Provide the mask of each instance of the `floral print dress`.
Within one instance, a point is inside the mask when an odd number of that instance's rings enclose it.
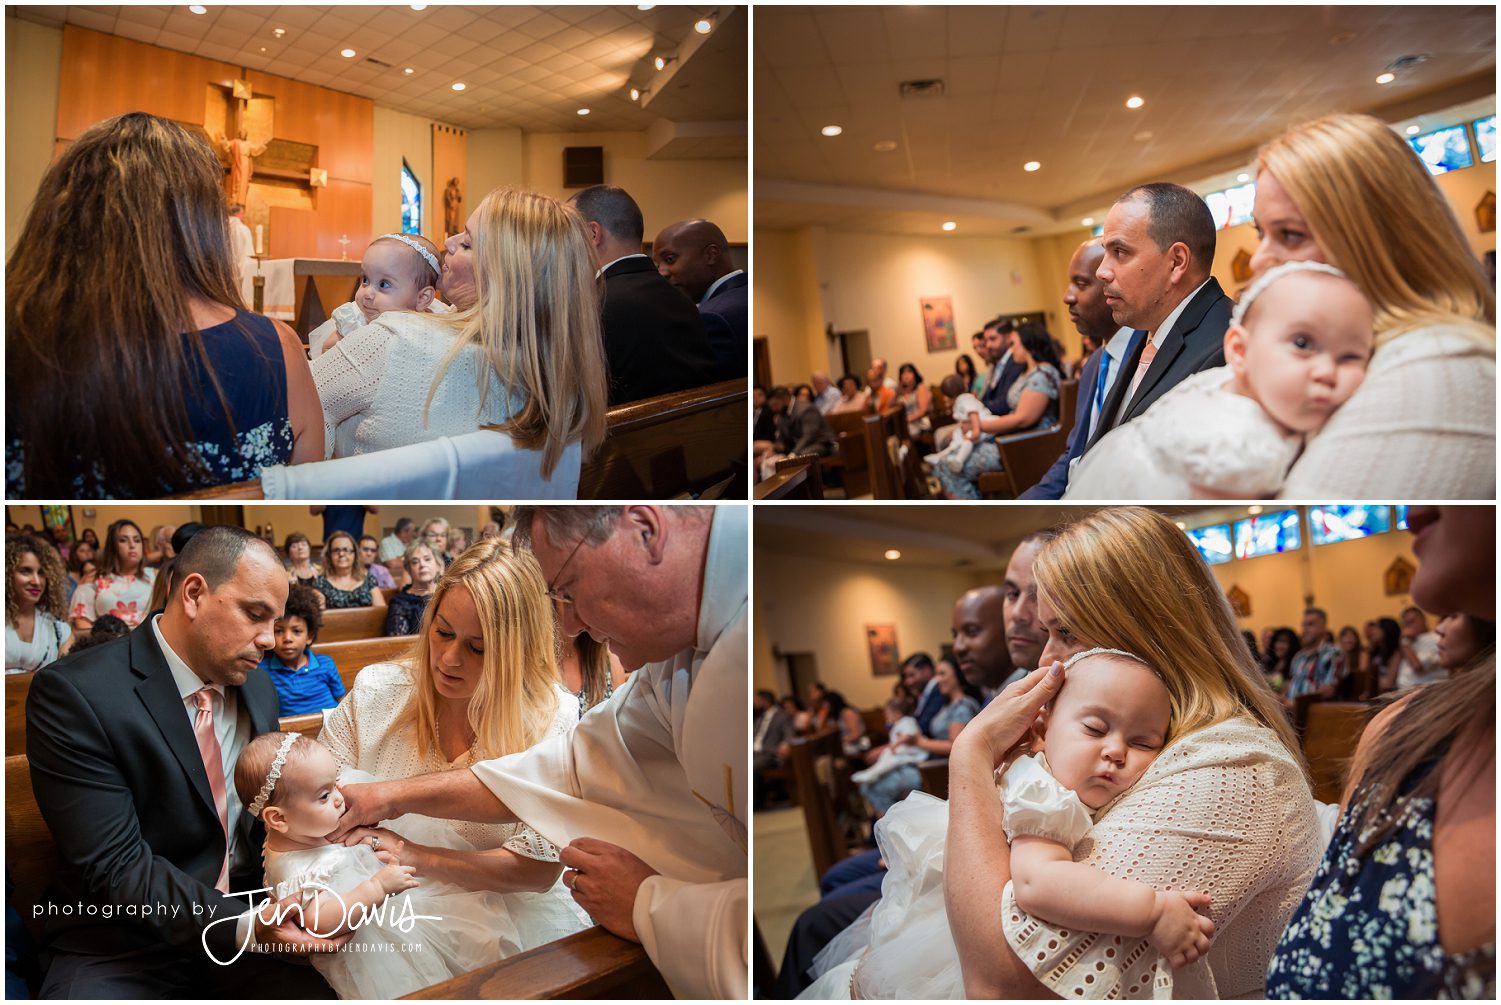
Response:
[[[1491,943],[1461,954],[1448,954],[1439,942],[1432,843],[1435,808],[1433,799],[1404,797],[1435,764],[1431,761],[1410,775],[1391,811],[1398,815],[1396,827],[1381,844],[1361,859],[1355,855],[1364,834],[1354,833],[1354,821],[1369,791],[1357,788],[1305,897],[1283,935],[1268,970],[1267,998],[1424,999],[1495,999],[1495,944]]]
[[[156,569],[145,568],[140,575],[113,575],[99,574],[94,582],[80,585],[74,593],[69,617],[86,619],[92,622],[105,615],[112,615],[119,618],[133,630],[149,612],[149,605],[156,574]]]

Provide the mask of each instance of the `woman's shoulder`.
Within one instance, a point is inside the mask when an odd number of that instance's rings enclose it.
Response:
[[[1495,360],[1495,329],[1476,322],[1468,322],[1457,319],[1451,322],[1437,322],[1389,336],[1377,348],[1372,358],[1370,370],[1375,372],[1421,360],[1431,360],[1437,362],[1452,361],[1471,368],[1477,358]]]
[[[1148,769],[1142,781],[1175,773],[1211,768],[1218,771],[1255,768],[1260,765],[1273,765],[1294,771],[1301,777],[1301,765],[1274,731],[1247,715],[1241,715],[1194,731],[1170,743]]]
[[[404,664],[395,662],[383,662],[369,665],[360,670],[356,676],[351,691],[363,694],[404,694],[411,691],[414,685],[412,670]]]

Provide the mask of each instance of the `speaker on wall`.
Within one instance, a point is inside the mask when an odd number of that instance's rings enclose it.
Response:
[[[589,147],[565,147],[563,151],[564,165],[564,188],[581,188],[604,183],[603,162],[603,149],[600,145]]]

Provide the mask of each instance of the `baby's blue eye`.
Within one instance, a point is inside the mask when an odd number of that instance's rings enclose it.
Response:
[[[379,286],[383,289],[389,289],[392,285],[389,280],[382,280]]]

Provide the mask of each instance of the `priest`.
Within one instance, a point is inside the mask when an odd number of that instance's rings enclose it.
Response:
[[[343,786],[346,808],[335,840],[360,840],[362,826],[410,812],[465,820],[523,821],[563,849],[564,883],[594,920],[617,935],[640,942],[679,998],[745,998],[747,994],[747,675],[746,670],[747,518],[743,507],[522,507],[515,514],[518,544],[532,547],[559,608],[562,631],[605,639],[632,676],[610,700],[590,710],[573,733],[547,740],[529,750],[459,770],[395,781]]]

